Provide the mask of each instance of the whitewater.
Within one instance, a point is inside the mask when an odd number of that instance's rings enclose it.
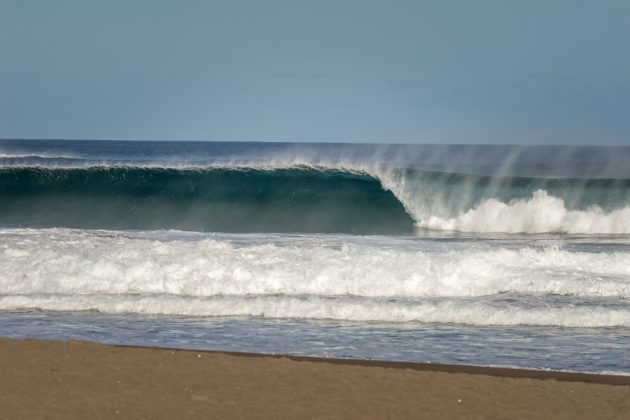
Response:
[[[266,143],[27,141],[0,141],[0,311],[2,335],[94,339],[107,342],[332,356],[481,364],[630,373],[630,362],[623,349],[630,345],[630,148],[474,146],[404,146]]]

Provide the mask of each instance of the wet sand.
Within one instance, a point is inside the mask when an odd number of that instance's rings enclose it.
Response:
[[[231,353],[111,346],[88,342],[70,341],[16,340],[0,338],[0,418],[12,419],[131,418],[169,419],[176,418],[252,418],[269,419],[288,418],[391,419],[408,418],[586,418],[630,418],[630,377],[564,373],[462,366],[322,359]]]

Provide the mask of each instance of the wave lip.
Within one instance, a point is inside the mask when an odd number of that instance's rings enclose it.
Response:
[[[475,233],[629,235],[630,231],[630,179],[570,179],[499,177],[426,171],[347,162],[319,162],[299,159],[257,162],[195,162],[191,160],[184,162],[102,162],[62,161],[57,157],[43,166],[0,165],[0,224],[7,226],[61,227],[103,229],[171,229],[226,232],[300,232],[378,234],[414,234],[414,228]]]

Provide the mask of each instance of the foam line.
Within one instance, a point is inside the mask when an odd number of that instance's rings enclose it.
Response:
[[[162,236],[57,229],[43,230],[6,229],[1,232],[0,253],[0,309],[37,308],[55,310],[97,310],[115,312],[216,316],[253,316],[397,322],[449,322],[493,325],[630,326],[630,311],[623,302],[630,298],[630,270],[628,252],[576,252],[553,246],[494,247],[488,244],[472,244],[444,248],[419,241],[398,244],[386,238],[362,239],[343,237],[326,240],[316,236],[306,236],[290,240],[272,236],[236,238],[209,236],[179,238],[175,233]],[[559,304],[554,296],[565,296]]]

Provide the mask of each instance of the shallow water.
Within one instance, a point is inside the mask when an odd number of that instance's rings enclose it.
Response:
[[[66,312],[0,312],[0,336],[16,338],[71,339],[93,340],[106,343],[132,345],[296,355],[326,357],[477,365],[630,374],[630,328],[593,329],[517,327],[480,327],[415,323],[399,324],[330,322],[320,321],[217,318],[198,318]]]

